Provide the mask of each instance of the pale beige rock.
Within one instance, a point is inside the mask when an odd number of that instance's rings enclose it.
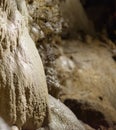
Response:
[[[6,1],[1,1],[0,6],[0,115],[6,122],[10,126],[15,125],[18,127],[12,127],[13,130],[18,128],[23,130],[27,129],[30,130],[34,130],[44,126],[48,125],[48,117],[49,119],[49,127],[54,130],[67,130],[74,127],[74,130],[84,130],[84,128],[71,111],[66,107],[61,104],[61,103],[50,97],[50,101],[48,103],[48,93],[47,89],[46,80],[43,67],[40,57],[34,43],[29,34],[28,25],[28,14],[25,2],[25,0],[4,0]],[[50,104],[51,108],[48,108]],[[41,1],[39,4],[42,5]],[[46,129],[47,127],[41,128]],[[64,113],[67,111],[67,114]]]
[[[10,130],[10,128],[0,116],[0,130]]]
[[[9,125],[16,124],[20,127],[24,125],[26,127],[32,129],[40,127],[43,123],[44,119],[47,115],[47,95],[48,95],[45,77],[42,63],[37,50],[34,44],[34,43],[29,35],[27,27],[27,15],[25,1],[18,1],[14,0],[10,1],[6,0],[5,1],[1,1],[0,8],[0,83],[0,115]],[[16,7],[18,7],[18,11]],[[4,9],[4,11],[1,10]]]
[[[11,130],[19,130],[17,126],[13,126],[12,125]]]
[[[82,125],[80,121],[78,121],[76,117],[64,104],[59,101],[61,100],[56,99],[51,96],[49,96],[49,107],[51,111],[51,119],[49,125],[50,130],[85,130],[84,126]]]
[[[50,115],[48,127],[43,127],[36,130],[86,130],[84,125],[78,120],[77,120],[76,116],[72,113],[73,112],[69,110],[71,109],[69,109],[62,103],[61,102],[59,99],[55,99],[55,98],[49,95],[49,103]]]

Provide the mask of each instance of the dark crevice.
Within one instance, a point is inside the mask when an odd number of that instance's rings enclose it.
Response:
[[[92,109],[90,105],[86,103],[82,103],[77,101],[77,100],[66,99],[64,102],[64,104],[70,108],[74,113],[77,117],[77,118],[87,124],[96,129],[98,129],[102,126],[106,128],[109,128],[110,127],[108,122],[106,120],[103,114],[99,111]]]
[[[98,33],[105,29],[106,29],[107,34],[110,39],[114,42],[116,41],[116,32],[115,34],[116,28],[116,0],[101,0],[103,1],[95,0],[81,0],[83,6],[86,12],[89,19],[92,20],[93,24],[94,22],[95,29]]]
[[[112,60],[116,61],[116,55],[115,55],[111,57],[114,59]]]

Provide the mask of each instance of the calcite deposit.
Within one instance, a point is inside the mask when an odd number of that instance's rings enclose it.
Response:
[[[115,53],[116,47],[105,35],[100,37],[102,41],[98,40],[93,26],[91,20],[89,20],[80,0],[0,0],[0,130],[44,130],[79,130],[108,129],[115,130],[116,122],[116,78],[116,74]],[[69,107],[68,109],[65,105]]]
[[[30,32],[31,35],[34,41],[37,43],[37,41],[39,41],[46,38],[46,39],[50,38],[47,36],[49,36],[61,33],[62,25],[62,21],[59,8],[59,1],[57,0],[36,0],[29,2],[31,1],[27,0],[27,5],[29,16]]]
[[[58,130],[66,130],[74,127],[74,130],[85,130],[81,123],[77,119],[71,111],[68,108],[64,107],[61,103],[56,101],[52,98],[48,98],[48,93],[47,88],[46,79],[42,62],[34,42],[29,34],[29,30],[31,25],[30,22],[35,22],[36,26],[40,27],[39,21],[43,26],[43,32],[51,26],[47,21],[42,23],[40,19],[45,20],[48,16],[49,9],[52,10],[52,9],[46,7],[46,1],[42,2],[43,1],[34,1],[38,3],[31,6],[36,6],[35,8],[31,8],[32,16],[27,4],[34,3],[31,1],[26,1],[30,3],[26,3],[25,0],[19,1],[21,0],[6,0],[0,2],[0,117],[2,117],[9,126],[16,125],[17,127],[11,129],[19,128],[20,129],[27,130],[46,129],[47,127],[51,129],[56,130],[56,125]],[[62,114],[65,110],[71,112],[69,117],[66,115],[62,116]],[[39,8],[40,14],[35,9]],[[56,14],[54,17],[58,18],[56,9]],[[51,113],[54,108],[55,114]],[[36,33],[36,28],[32,30]],[[56,123],[53,125],[52,124],[52,122]],[[57,5],[54,7],[57,9]],[[33,16],[33,19],[29,18]],[[32,34],[35,36],[36,38],[36,34]],[[54,105],[58,103],[58,106]],[[48,0],[48,5],[50,6]],[[43,15],[39,18],[39,17],[40,15]],[[63,122],[63,120],[66,121],[67,122]],[[51,17],[51,21],[53,20]],[[72,119],[70,120],[70,116]],[[68,123],[70,122],[70,126]],[[58,30],[55,31],[58,32]],[[57,115],[58,112],[58,117]]]
[[[37,50],[35,46],[33,41],[29,35],[28,30],[27,19],[28,21],[27,14],[28,14],[26,6],[25,1],[6,1],[1,1],[0,8],[0,58],[1,56],[0,63],[1,61],[0,68],[0,116],[10,125],[15,124],[19,126],[17,127],[21,127],[23,126],[27,128],[36,128],[40,127],[43,123],[45,118],[47,115],[47,95],[48,95],[45,77],[42,63]]]
[[[86,44],[78,40],[76,42],[75,40],[65,41],[64,42],[62,47],[64,51],[60,57],[56,59],[56,68],[61,85],[63,86],[61,96],[62,101],[76,114],[78,118],[86,123],[87,123],[96,129],[100,128],[101,125],[105,129],[107,129],[111,127],[111,130],[115,130],[116,117],[114,116],[116,113],[116,99],[115,101],[116,95],[116,65],[115,61],[112,57],[112,52],[110,46],[106,46],[109,48],[106,48],[105,44],[99,41],[100,40],[90,39],[88,44],[86,40]]]

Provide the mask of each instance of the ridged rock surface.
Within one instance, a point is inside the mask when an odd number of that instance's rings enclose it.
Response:
[[[0,117],[2,117],[9,126],[15,125],[19,128],[25,130],[35,130],[39,128],[41,129],[48,129],[47,126],[51,130],[69,130],[73,128],[75,130],[84,130],[84,128],[71,111],[61,103],[53,98],[52,97],[48,98],[48,94],[46,82],[46,78],[44,73],[44,69],[39,55],[34,43],[29,34],[29,29],[28,22],[29,16],[25,1],[26,0],[2,0],[0,4]],[[40,128],[42,126],[45,128]],[[0,126],[2,125],[0,122]],[[41,2],[38,3],[41,4]]]
[[[43,124],[46,114],[47,110],[47,94],[48,96],[44,72],[42,63],[33,41],[32,40],[28,33],[27,24],[27,16],[28,14],[24,0],[20,1],[16,0],[4,0],[6,1],[1,1],[0,6],[0,116],[9,124],[16,124],[20,127],[24,125],[26,128],[28,123],[28,127],[38,128],[39,127]],[[18,8],[19,10],[16,9]]]

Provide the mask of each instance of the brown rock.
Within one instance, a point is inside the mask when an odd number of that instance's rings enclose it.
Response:
[[[110,52],[104,47],[99,45],[103,45],[97,40],[92,40],[92,44],[87,44],[81,43],[78,41],[70,41],[65,43],[63,47],[64,49],[64,56],[61,56],[61,57],[56,60],[56,66],[59,76],[59,80],[61,81],[61,85],[64,86],[62,93],[61,98],[67,106],[69,106],[79,119],[87,123],[93,127],[97,129],[101,125],[108,128],[109,127],[113,127],[113,126],[116,122],[116,117],[113,115],[116,115],[116,99],[115,101],[116,95],[116,65],[114,60],[113,60],[111,52]],[[75,68],[71,69],[69,62],[67,62],[67,59],[73,63],[75,67]],[[59,60],[63,57],[64,57],[68,57],[63,60]],[[61,65],[65,63],[65,67]],[[68,72],[67,70],[68,67]]]
[[[49,39],[49,35],[51,38],[51,35],[57,34],[61,33],[62,25],[60,13],[59,7],[58,0],[35,0],[31,2],[29,0],[25,0],[27,1],[27,4],[29,16],[30,33],[33,39],[36,43],[37,44],[39,44],[39,42],[36,42],[42,40],[46,38],[47,39]],[[39,25],[39,30],[38,28]]]
[[[95,33],[93,27],[92,23],[91,22],[88,18],[84,9],[80,1],[81,0],[62,0],[60,6],[63,19],[64,17],[64,22],[67,22],[68,23],[68,27],[67,31],[71,34],[70,35],[74,37],[75,33],[77,33],[77,31],[88,33],[93,35]]]

